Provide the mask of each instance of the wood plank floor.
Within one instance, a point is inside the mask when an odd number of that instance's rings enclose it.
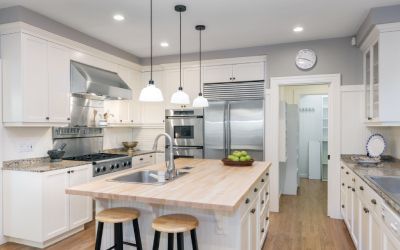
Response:
[[[302,249],[307,250],[333,250],[335,249],[340,250],[355,249],[349,234],[343,221],[331,219],[326,216],[326,201],[327,187],[326,182],[323,182],[314,180],[302,179],[298,196],[281,196],[281,213],[271,213],[271,227],[266,241],[263,250],[298,250]],[[88,224],[85,230],[46,249],[49,250],[68,250],[66,249],[81,250],[94,249],[95,236],[94,229],[95,231],[94,222]],[[34,248],[24,246],[12,243],[8,243],[0,246],[0,250],[33,250]]]
[[[266,241],[263,250],[287,249],[300,250],[300,249],[309,250],[329,250],[340,250],[355,249],[355,248],[343,220],[330,219],[327,215],[327,182],[316,180],[301,179],[299,192],[298,196],[282,195],[280,202],[280,213],[271,213],[271,227]]]

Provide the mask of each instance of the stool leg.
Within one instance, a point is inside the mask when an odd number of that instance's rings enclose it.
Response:
[[[172,233],[168,233],[168,250],[173,250],[174,244],[174,234]]]
[[[154,239],[153,244],[153,250],[158,250],[159,248],[160,237],[160,233],[159,231],[155,231]]]
[[[133,225],[135,237],[135,240],[136,246],[138,250],[142,250],[142,245],[141,240],[139,227],[138,220],[136,219],[134,220],[133,221]]]
[[[98,222],[98,225],[96,239],[95,250],[100,250],[101,246],[102,239],[103,227],[104,223],[102,222]]]
[[[197,241],[196,230],[194,229],[190,231],[191,235],[192,245],[193,246],[193,250],[198,250],[198,245]]]
[[[114,226],[114,236],[115,250],[123,250],[123,224],[121,223],[115,223]]]
[[[178,250],[184,250],[184,240],[183,233],[177,233],[177,244]]]

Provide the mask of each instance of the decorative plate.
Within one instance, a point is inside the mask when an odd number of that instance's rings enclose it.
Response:
[[[227,159],[229,158],[224,158],[223,160],[222,158],[222,163],[223,161],[224,165],[229,166],[235,166],[239,167],[252,166],[252,165],[254,161],[253,159],[249,161],[234,161]]]
[[[369,157],[379,157],[382,155],[386,148],[386,143],[384,137],[380,134],[374,134],[370,136],[367,142],[366,147],[367,153]]]

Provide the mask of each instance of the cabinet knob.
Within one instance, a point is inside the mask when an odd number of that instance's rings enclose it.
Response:
[[[231,77],[228,79],[233,80],[233,78]]]
[[[119,121],[122,123],[122,120]]]
[[[341,165],[341,169],[344,169],[343,165],[342,167]]]
[[[269,194],[269,192],[266,192],[266,196],[270,195]]]
[[[373,200],[372,198],[371,203],[375,205],[377,204],[377,201],[374,199]]]
[[[257,192],[259,190],[256,188],[255,187],[254,192]]]
[[[269,176],[269,172],[268,173],[267,171],[266,176]]]
[[[350,187],[352,186],[348,186],[348,189],[352,188]]]
[[[72,173],[70,172],[72,171],[67,171],[68,174]]]
[[[261,204],[264,204],[266,202],[263,200],[262,199]]]
[[[71,173],[74,173],[74,170],[71,170]]]
[[[251,209],[250,213],[251,212],[253,215],[255,213],[256,209],[255,208]]]
[[[342,183],[342,187],[343,186],[346,184]]]
[[[232,80],[235,80],[237,78],[233,77]]]
[[[355,182],[355,178],[352,178],[352,181]]]
[[[152,155],[148,156],[151,158],[154,156]]]
[[[70,118],[69,116],[67,119],[68,121],[72,119]]]
[[[346,172],[347,176],[349,173],[347,170]]]
[[[49,117],[44,118],[47,120],[49,120]]]
[[[365,213],[369,213],[369,210],[368,209],[364,207],[363,209]]]
[[[355,188],[352,188],[352,191],[355,192]]]
[[[269,217],[266,217],[266,221],[270,220],[269,219]]]
[[[264,228],[262,228],[261,233],[264,233],[265,229],[264,231]]]
[[[346,206],[344,205],[340,206],[343,208]]]
[[[261,179],[261,182],[265,182],[265,180],[263,179]]]
[[[141,161],[143,161],[143,158],[138,159]]]
[[[363,186],[361,186],[359,187],[362,192],[364,190]]]
[[[372,120],[372,118],[370,117],[367,118],[368,120]]]
[[[248,197],[245,201],[245,204],[247,204],[251,201],[250,200]]]

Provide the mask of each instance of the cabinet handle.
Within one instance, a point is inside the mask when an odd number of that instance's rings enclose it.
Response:
[[[352,188],[350,187],[352,186],[348,186],[348,189]]]
[[[266,192],[266,196],[270,195],[269,194],[269,192]]]
[[[352,191],[355,192],[355,188],[352,188]]]
[[[341,165],[341,169],[344,169],[343,165],[342,167]]]
[[[259,190],[256,188],[255,187],[254,192],[257,192]]]
[[[264,204],[266,202],[263,200],[262,199],[261,204]]]
[[[347,176],[349,173],[347,170],[346,172]]]
[[[233,81],[234,80],[237,78],[233,77]]]
[[[254,214],[256,210],[254,207],[251,211],[252,214]]]
[[[68,121],[72,119],[70,118],[69,116],[67,119]]]
[[[141,161],[143,161],[143,158],[138,159]]]
[[[269,176],[269,172],[268,173],[267,171],[266,176]]]
[[[264,233],[265,229],[264,231],[264,228],[262,228],[261,233]]]
[[[343,186],[346,184],[342,183],[342,187]]]
[[[245,204],[247,204],[251,201],[250,200],[248,197],[245,201]]]
[[[373,200],[372,198],[371,203],[375,205],[377,204],[377,201],[374,199]]]
[[[370,117],[367,118],[368,120],[372,120],[372,118]]]
[[[152,155],[148,156],[151,158],[154,156]]]
[[[49,120],[49,117],[44,118],[47,120]]]
[[[261,182],[265,182],[265,180],[263,179],[261,179]]]
[[[340,206],[343,208],[346,206],[344,205]]]
[[[368,209],[364,207],[363,209],[365,213],[369,213],[369,210]]]
[[[266,217],[266,221],[270,220],[269,219],[269,217]]]
[[[72,171],[67,171],[68,174],[72,173],[70,172]]]
[[[360,190],[363,191],[364,190],[363,186],[360,186]]]

